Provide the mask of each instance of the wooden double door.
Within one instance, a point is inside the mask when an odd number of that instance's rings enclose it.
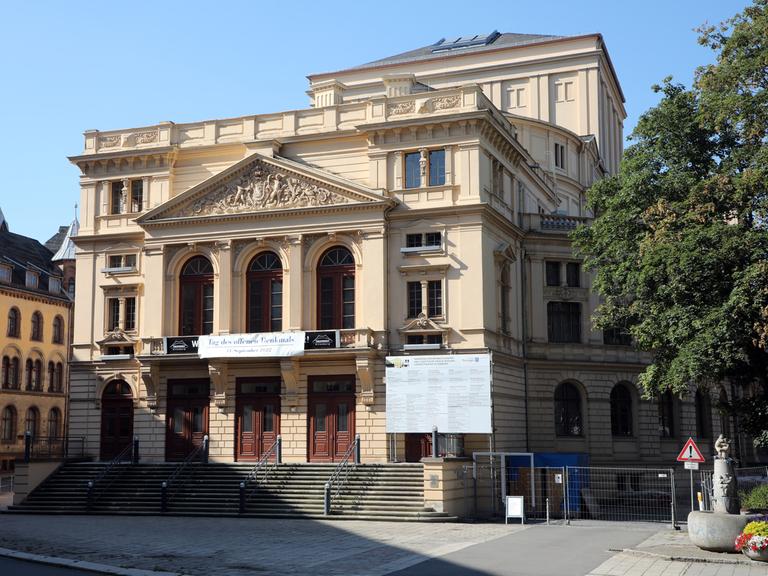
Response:
[[[310,377],[308,395],[308,460],[314,462],[331,462],[340,461],[353,442],[355,435],[355,375],[335,376]]]
[[[117,456],[128,446],[133,442],[133,400],[131,390],[128,384],[123,381],[113,381],[107,387],[102,395],[101,411],[100,460],[111,460]]]
[[[280,433],[280,378],[238,378],[236,384],[237,388],[236,403],[235,458],[239,461],[250,461],[257,460],[271,448]]]
[[[428,433],[424,434],[420,433],[407,433],[405,436],[405,462],[420,462],[423,457],[432,457],[432,434]]]
[[[167,417],[166,422],[166,461],[177,461],[185,459],[190,453],[203,444],[203,438],[208,434],[209,426],[209,403],[210,381],[206,379],[180,379],[168,381]]]

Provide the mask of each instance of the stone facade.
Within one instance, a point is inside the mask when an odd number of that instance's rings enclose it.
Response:
[[[662,439],[658,402],[641,399],[635,381],[646,359],[630,347],[591,328],[590,315],[598,303],[566,233],[590,218],[583,193],[595,180],[616,171],[622,152],[623,95],[601,36],[547,37],[515,43],[503,34],[499,43],[453,52],[449,48],[417,60],[400,59],[309,77],[312,108],[186,124],[165,123],[127,130],[86,132],[84,153],[70,159],[81,169],[81,226],[77,240],[77,309],[71,394],[71,434],[87,436],[91,455],[104,458],[105,402],[130,402],[132,432],[141,440],[144,459],[170,458],[169,443],[183,412],[179,399],[168,396],[176,382],[197,379],[211,382],[204,401],[211,457],[225,462],[239,457],[239,388],[248,378],[279,381],[279,425],[285,461],[316,460],[317,390],[334,377],[352,377],[351,430],[360,434],[364,461],[402,460],[407,455],[406,437],[385,433],[384,356],[392,354],[490,352],[493,356],[493,435],[466,435],[465,450],[586,452],[594,463],[669,463],[684,436],[697,433],[693,401],[672,401]],[[186,321],[185,268],[194,258],[203,256],[213,304],[201,321],[215,335],[247,333],[254,303],[249,281],[254,260],[268,251],[279,260],[281,330],[340,329],[340,347],[310,351],[294,359],[200,360],[195,354],[167,354],[162,338],[180,335]],[[352,257],[344,270],[350,301],[336,325],[324,324],[323,260],[334,248]],[[630,398],[612,408],[611,391],[623,381]],[[623,427],[612,421],[612,412],[624,407]],[[710,437],[720,431],[717,422],[701,432]],[[125,382],[121,400],[114,395]]]

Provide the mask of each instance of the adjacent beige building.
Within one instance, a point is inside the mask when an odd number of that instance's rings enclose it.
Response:
[[[707,445],[722,426],[705,394],[696,400],[643,400],[635,380],[645,361],[618,330],[605,333],[592,329],[589,317],[599,301],[568,240],[568,231],[590,219],[583,193],[594,181],[616,171],[622,154],[624,97],[601,35],[565,37],[494,33],[486,36],[454,38],[355,68],[309,76],[309,108],[185,124],[169,122],[123,130],[86,132],[83,154],[70,158],[81,170],[81,226],[77,239],[76,316],[71,391],[71,434],[86,437],[91,455],[111,459],[136,435],[146,460],[180,460],[209,434],[211,458],[224,461],[257,459],[281,433],[285,461],[336,461],[360,433],[363,461],[418,460],[430,447],[425,435],[386,434],[385,355],[492,353],[494,434],[463,437],[464,450],[587,453],[593,463],[670,463],[690,433]],[[200,360],[193,349],[196,335],[297,331],[322,331],[327,345],[290,358]]]

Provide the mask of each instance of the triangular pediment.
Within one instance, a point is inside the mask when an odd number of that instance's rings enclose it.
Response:
[[[377,203],[391,203],[392,201],[373,190],[312,167],[282,158],[272,158],[256,153],[166,202],[136,220],[140,225],[162,221],[260,213],[272,211],[289,211]]]

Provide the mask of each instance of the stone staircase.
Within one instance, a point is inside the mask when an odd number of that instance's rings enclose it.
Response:
[[[332,499],[332,513],[328,517],[323,514],[324,485],[334,470],[334,464],[282,464],[270,472],[266,481],[252,482],[248,485],[245,513],[239,514],[239,485],[251,471],[251,465],[238,463],[190,464],[168,490],[167,514],[195,516],[289,517],[405,521],[456,521],[454,517],[424,507],[423,482],[423,467],[419,464],[363,464],[350,469],[348,478],[339,495]],[[102,514],[161,515],[161,483],[172,474],[176,464],[117,465],[96,486],[90,513]],[[70,463],[64,465],[28,496],[22,504],[8,508],[8,513],[73,514],[87,513],[87,483],[101,473],[107,465],[95,463]]]

